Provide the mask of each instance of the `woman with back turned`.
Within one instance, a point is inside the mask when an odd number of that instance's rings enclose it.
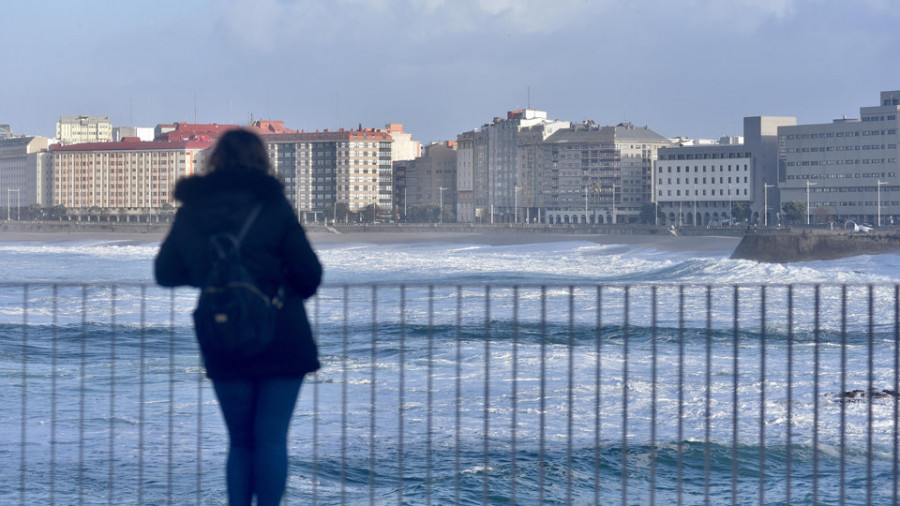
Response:
[[[209,158],[207,174],[179,180],[173,194],[182,204],[155,260],[155,276],[159,285],[171,287],[185,285],[201,287],[208,276],[211,262],[208,252],[211,237],[224,232],[237,234],[245,223],[251,223],[240,245],[241,258],[260,289],[271,296],[283,290],[283,305],[276,318],[275,337],[262,352],[252,357],[218,351],[200,344],[207,374],[211,380],[228,429],[230,444],[226,468],[229,504],[250,505],[255,495],[258,506],[278,505],[284,492],[287,478],[287,432],[303,377],[319,368],[316,347],[304,307],[304,299],[313,296],[322,278],[322,268],[278,180],[273,177],[265,146],[259,136],[246,129],[228,131],[218,142]]]

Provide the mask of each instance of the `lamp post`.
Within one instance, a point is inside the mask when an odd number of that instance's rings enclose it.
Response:
[[[439,187],[439,203],[440,201],[439,209],[439,213],[440,223],[443,223],[443,203],[442,205],[443,198],[442,200],[443,191],[447,189],[448,188],[443,187]]]
[[[768,226],[767,225],[768,203],[767,202],[768,189],[773,187],[776,185],[771,185],[764,182],[764,210],[763,208],[764,214],[764,226]]]
[[[877,226],[880,227],[881,225],[881,204],[880,189],[882,185],[888,184],[888,182],[883,182],[879,180],[877,182]]]
[[[15,192],[17,196],[17,219],[20,219],[20,194],[18,188],[8,188],[7,203],[7,221],[11,221],[11,206],[10,208],[11,200],[11,193]]]
[[[812,183],[807,180],[806,183],[806,209],[807,225],[810,225],[810,186],[816,185],[816,183]]]
[[[612,184],[612,224],[615,224],[617,222],[616,217],[616,183]]]
[[[521,188],[518,184],[514,184],[514,221],[517,225],[518,221],[518,193]]]

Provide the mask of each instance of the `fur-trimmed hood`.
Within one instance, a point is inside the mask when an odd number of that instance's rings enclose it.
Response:
[[[200,200],[213,194],[230,193],[247,193],[263,200],[271,200],[283,197],[283,185],[275,178],[267,174],[257,171],[217,171],[204,175],[195,175],[184,178],[175,183],[174,198],[183,203],[190,203]]]

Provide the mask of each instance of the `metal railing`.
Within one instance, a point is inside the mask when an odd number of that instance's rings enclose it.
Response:
[[[289,438],[290,470],[286,504],[688,504],[705,503],[898,504],[898,300],[898,285],[663,285],[375,285],[325,286],[307,306],[319,343],[323,368],[305,382]],[[224,504],[224,466],[227,438],[193,340],[189,314],[195,294],[141,285],[0,284],[0,420],[5,428],[0,435],[0,502],[7,504]]]

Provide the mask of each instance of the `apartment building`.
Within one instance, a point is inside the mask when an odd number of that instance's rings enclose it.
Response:
[[[433,205],[448,207],[456,210],[457,158],[457,144],[454,140],[439,143],[433,143],[425,147],[422,155],[413,160],[395,162],[395,201],[404,216],[409,207]]]
[[[588,122],[558,130],[540,144],[541,186],[540,205],[541,221],[558,224],[573,223],[632,223],[638,221],[642,205],[651,202],[653,197],[653,167],[659,149],[672,145],[671,141],[646,127],[639,127],[627,122],[612,126],[597,126]]]
[[[60,119],[56,126],[56,137],[61,145],[66,145],[84,143],[112,142],[112,127],[109,116],[63,115]]]
[[[518,214],[517,208],[534,206],[537,196],[537,176],[536,151],[539,144],[557,130],[569,127],[570,123],[548,119],[545,111],[526,109],[507,112],[506,118],[495,118],[492,122],[481,127],[458,135],[457,182],[457,220],[463,222],[514,222]]]
[[[262,134],[277,174],[283,180],[288,197],[305,221],[319,220],[324,212],[341,203],[346,204],[351,212],[358,212],[376,204],[382,214],[389,214],[394,211],[392,169],[392,138],[389,131],[373,128],[349,130]]]
[[[0,206],[6,211],[10,206],[17,207],[27,207],[34,204],[43,205],[47,203],[49,194],[47,186],[47,179],[50,173],[39,154],[47,149],[50,144],[51,140],[45,137],[35,136],[0,138]]]
[[[832,123],[786,126],[778,129],[778,185],[782,202],[801,202],[808,207],[811,223],[833,222],[842,226],[848,220],[879,225],[897,224],[900,219],[900,150],[900,90],[880,92],[879,106],[860,107],[860,117],[835,119]]]
[[[69,215],[90,215],[102,212],[126,219],[132,216],[149,217],[163,209],[170,209],[174,204],[171,193],[178,178],[197,173],[203,165],[207,151],[214,143],[209,140],[158,141],[148,142],[126,140],[121,142],[90,143],[52,146],[50,150],[52,157],[53,179],[53,204],[65,206]]]

